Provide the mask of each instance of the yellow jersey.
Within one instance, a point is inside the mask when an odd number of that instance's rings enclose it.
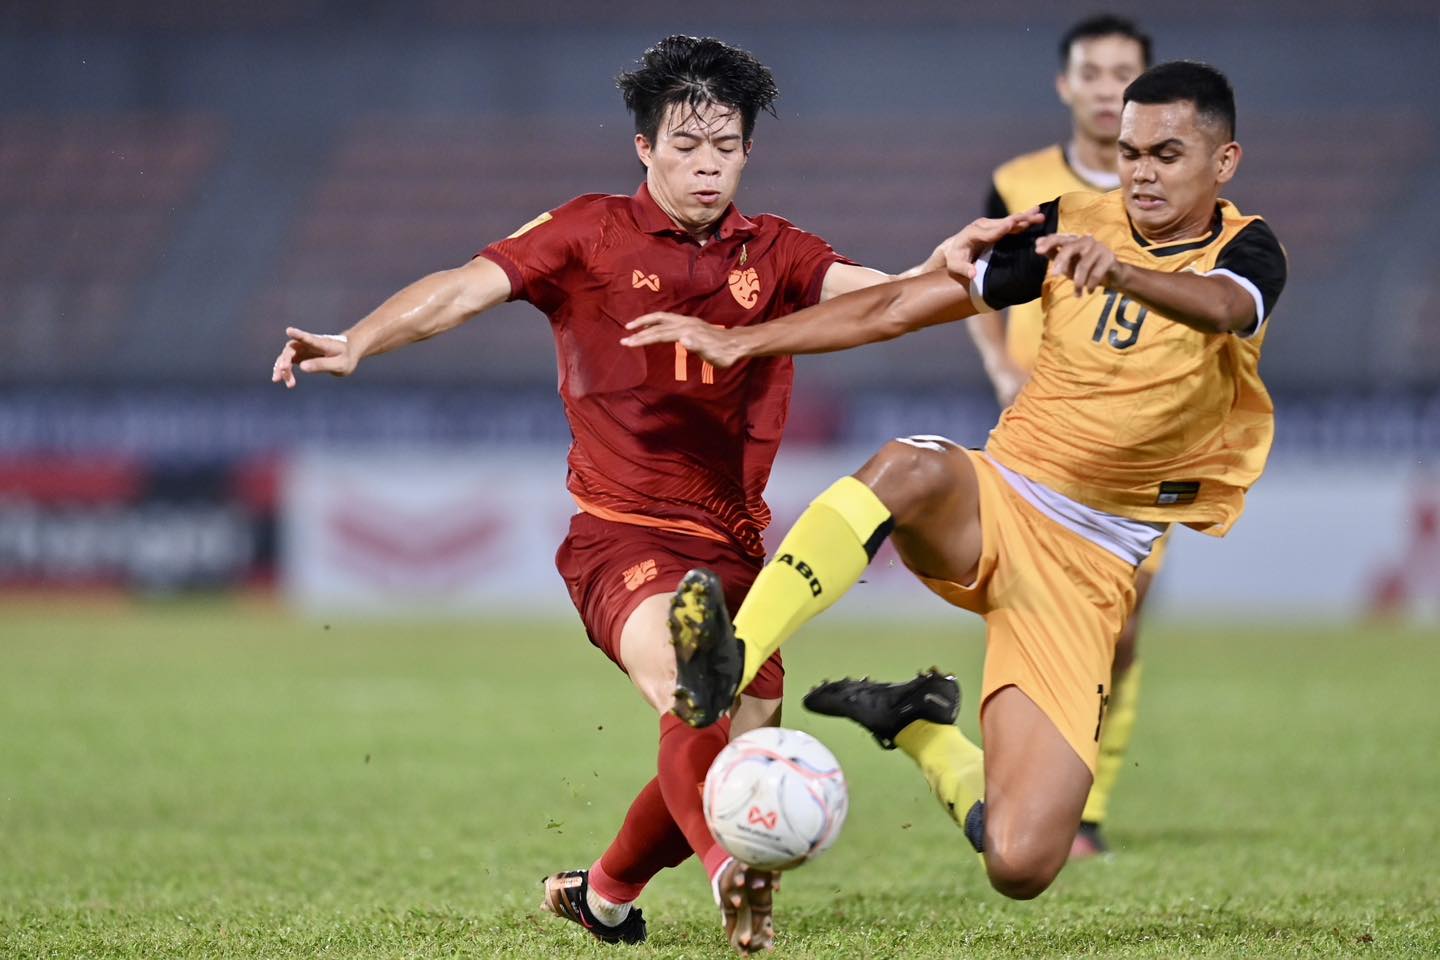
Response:
[[[1016,157],[997,168],[993,173],[991,190],[985,215],[997,218],[1025,210],[1066,193],[1081,191],[1102,192],[1118,187],[1118,176],[1112,176],[1109,183],[1100,182],[1101,176],[1093,173],[1089,179],[1070,164],[1063,145],[1052,146]],[[1043,320],[1040,303],[1018,304],[1008,311],[1006,323],[1006,350],[1014,362],[1027,372],[1032,369],[1039,348]]]
[[[1241,214],[1228,200],[1219,202],[1207,235],[1160,245],[1149,243],[1131,226],[1120,190],[1104,194],[1070,193],[1041,206],[1046,222],[1026,232],[1004,239],[981,258],[971,292],[991,310],[1039,299],[1044,316],[1043,333],[1031,379],[992,431],[986,450],[995,461],[1090,507],[1142,521],[1179,522],[1216,536],[1226,533],[1243,510],[1244,495],[1263,470],[1273,438],[1273,405],[1257,371],[1267,320],[1286,279],[1285,253],[1262,219]],[[1101,288],[1083,296],[1069,279],[1048,275],[1048,261],[1033,250],[1037,236],[1054,232],[1091,235],[1111,248],[1121,261],[1151,270],[1227,275],[1255,300],[1256,324],[1244,334],[1205,334],[1135,303],[1119,292]]]

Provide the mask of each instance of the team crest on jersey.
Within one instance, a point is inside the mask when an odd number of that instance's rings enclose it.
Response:
[[[760,290],[759,278],[755,268],[750,268],[743,270],[731,270],[728,279],[730,291],[738,303],[747,310],[753,308],[758,301]]]
[[[657,274],[646,274],[637,268],[632,271],[632,287],[636,289],[644,288],[649,289],[654,292],[660,292],[660,279]]]

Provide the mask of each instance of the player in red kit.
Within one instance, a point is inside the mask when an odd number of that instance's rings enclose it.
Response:
[[[794,368],[789,358],[772,358],[717,371],[672,343],[639,352],[619,345],[629,319],[658,309],[694,314],[727,326],[753,325],[891,278],[842,259],[826,242],[773,215],[745,217],[731,203],[749,155],[754,120],[777,96],[771,72],[749,54],[715,40],[676,36],[663,40],[617,81],[636,124],[635,146],[647,176],[633,196],[587,194],[539,216],[462,266],[430,275],[400,291],[342,335],[318,335],[291,328],[272,378],[293,387],[296,371],[348,375],[360,360],[443,332],[508,299],[526,299],[548,316],[555,336],[562,399],[572,433],[567,484],[578,508],[556,561],[592,642],[623,670],[659,718],[658,776],[639,791],[615,840],[591,867],[546,878],[544,906],[608,942],[640,942],[647,933],[635,901],[653,875],[696,854],[706,868],[732,944],[744,954],[772,946],[771,895],[775,877],[730,859],[706,827],[698,787],[714,757],[734,733],[778,721],[783,673],[778,657],[765,664],[731,718],[707,729],[692,729],[670,714],[677,669],[667,621],[669,599],[687,570],[703,566],[719,573],[728,607],[736,609],[763,564],[762,532],[771,518],[762,497],[786,417]],[[944,262],[940,250],[917,270]]]

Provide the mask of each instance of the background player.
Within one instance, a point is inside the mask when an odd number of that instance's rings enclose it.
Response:
[[[890,442],[852,477],[843,478],[814,501],[783,540],[730,627],[722,609],[704,601],[705,570],[689,574],[674,600],[680,661],[676,711],[698,724],[722,714],[738,687],[783,640],[855,584],[885,537],[892,536],[905,563],[941,597],[987,618],[987,656],[980,704],[985,754],[953,725],[960,694],[952,679],[929,673],[902,685],[849,680],[820,686],[805,699],[813,710],[857,719],[883,743],[906,750],[983,859],[993,887],[1010,897],[1032,898],[1047,888],[1067,858],[1093,778],[1115,641],[1132,607],[1135,568],[1170,522],[1223,536],[1243,511],[1245,493],[1263,469],[1273,437],[1273,406],[1257,372],[1265,325],[1287,276],[1283,252],[1266,224],[1218,198],[1240,163],[1232,88],[1222,74],[1207,65],[1180,61],[1151,68],[1126,89],[1120,143],[1122,189],[1107,194],[1070,193],[1041,206],[1042,223],[969,261],[976,251],[961,238],[951,269],[867,290],[759,328],[726,331],[689,317],[655,314],[633,322],[635,346],[674,340],[720,364],[748,357],[844,349],[1044,296],[1046,332],[1031,381],[1002,417],[982,454],[932,436]]]
[[[728,723],[699,731],[670,716],[676,660],[666,621],[669,598],[686,569],[703,565],[721,573],[726,601],[737,607],[763,563],[762,532],[771,517],[762,497],[786,417],[794,363],[775,357],[720,370],[668,344],[637,353],[619,346],[625,320],[657,308],[685,309],[726,325],[753,325],[891,277],[844,261],[823,240],[771,215],[746,218],[731,204],[747,161],[755,119],[778,95],[770,71],[752,56],[717,40],[675,36],[646,51],[639,68],[617,79],[635,123],[635,147],[647,177],[633,196],[584,195],[538,217],[462,266],[432,274],[401,290],[342,335],[319,335],[291,328],[272,378],[294,387],[295,371],[349,375],[361,360],[446,331],[509,299],[526,299],[549,315],[556,339],[561,394],[572,434],[567,485],[579,508],[556,560],[592,642],[620,666],[660,717],[658,776],[637,795],[615,840],[591,868],[547,877],[545,907],[608,941],[638,942],[646,937],[643,916],[630,906],[656,872],[698,854],[720,899],[732,944],[745,953],[771,945],[771,877],[731,861],[705,825],[698,786],[729,734]],[[778,721],[782,683],[780,661],[772,659],[747,688],[734,719],[739,730]]]
[[[1062,194],[1079,191],[1105,192],[1120,187],[1117,144],[1123,93],[1127,85],[1150,66],[1151,39],[1129,19],[1100,14],[1078,22],[1067,30],[1059,43],[1060,71],[1055,78],[1056,92],[1071,114],[1071,139],[1011,159],[994,170],[985,216],[1001,217],[1028,209]],[[1110,797],[1133,732],[1141,678],[1136,652],[1138,620],[1151,583],[1162,562],[1168,538],[1166,534],[1141,566],[1136,581],[1136,606],[1116,646],[1109,708],[1102,732],[1096,776],[1071,853],[1072,858],[1092,856],[1108,849],[1101,832]],[[979,313],[967,322],[1002,409],[1009,406],[1029,376],[1040,346],[1043,319],[1039,302],[1013,305],[1008,311]]]

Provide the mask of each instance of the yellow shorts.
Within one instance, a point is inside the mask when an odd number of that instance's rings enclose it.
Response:
[[[1100,727],[1110,690],[1110,676],[1116,641],[1134,604],[1136,567],[1047,518],[1013,490],[980,451],[967,451],[977,472],[983,542],[976,580],[968,587],[949,581],[919,578],[933,591],[952,604],[982,615],[987,623],[987,647],[981,703],[1007,685],[1019,687],[1049,717],[1093,774],[1096,768]]]
[[[1153,546],[1150,555],[1138,566],[1138,572],[1153,577],[1159,573],[1163,565],[1168,545],[1175,526],[1171,525]]]

